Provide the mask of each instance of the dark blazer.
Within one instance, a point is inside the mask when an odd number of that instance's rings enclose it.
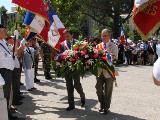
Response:
[[[60,53],[63,53],[65,50],[71,49],[71,46],[74,45],[77,41],[76,39],[73,39],[70,43],[69,42],[67,42],[67,40],[66,40],[60,44]],[[66,43],[67,43],[67,46],[66,46]],[[68,47],[67,47],[68,46]]]

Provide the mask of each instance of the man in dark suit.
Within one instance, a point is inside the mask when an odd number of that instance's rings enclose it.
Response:
[[[70,70],[68,74],[66,71],[65,76],[66,84],[67,88],[68,98],[69,107],[65,110],[70,111],[74,109],[75,109],[74,94],[74,87],[79,94],[80,94],[81,100],[81,106],[84,107],[85,103],[85,94],[84,94],[82,86],[80,82],[80,77],[79,73],[71,71]],[[66,40],[60,44],[60,52],[62,53],[66,50],[67,50],[71,49],[73,45],[74,45],[77,40],[73,39],[72,32],[68,30],[65,30],[64,33],[64,37]]]

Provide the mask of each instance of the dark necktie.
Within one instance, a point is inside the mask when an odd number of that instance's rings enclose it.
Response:
[[[71,49],[71,42],[69,40],[67,43],[69,49]]]
[[[104,45],[104,49],[106,50],[107,49],[107,45],[105,43]]]

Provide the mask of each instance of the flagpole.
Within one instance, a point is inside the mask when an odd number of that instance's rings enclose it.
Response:
[[[16,39],[18,39],[18,29],[17,31],[18,27],[18,18],[16,18],[15,27],[14,35],[14,39],[13,52],[13,59],[15,59],[15,55],[16,45]],[[15,17],[18,17],[18,12],[20,8],[18,5],[17,16]]]

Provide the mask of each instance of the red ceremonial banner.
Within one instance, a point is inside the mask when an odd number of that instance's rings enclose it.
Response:
[[[12,0],[12,2],[20,6],[21,7],[26,9],[29,10],[29,11],[39,15],[45,18],[48,22],[49,24],[49,20],[47,12],[48,14],[48,5],[43,2],[43,0],[37,0],[39,1],[33,0]]]
[[[134,11],[133,16],[133,22],[135,25],[137,30],[144,39],[146,39],[150,37],[150,35],[152,35],[160,26],[160,0],[149,0],[149,1],[141,6],[136,10]]]

